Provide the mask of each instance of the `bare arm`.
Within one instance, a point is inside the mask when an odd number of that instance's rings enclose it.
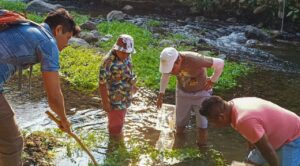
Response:
[[[224,60],[217,58],[211,58],[213,59],[213,63],[212,67],[214,70],[214,72],[212,76],[211,77],[211,81],[213,82],[217,82],[223,71],[224,65]]]
[[[44,83],[44,88],[47,94],[48,102],[50,107],[59,117],[61,121],[61,126],[59,126],[62,130],[66,131],[70,131],[70,124],[68,120],[67,119],[65,111],[64,98],[61,89],[60,83],[59,76],[58,72],[42,72],[42,75]]]
[[[159,95],[157,101],[157,108],[160,109],[162,107],[163,99],[164,94],[166,89],[168,85],[170,74],[162,73],[160,83],[160,90]]]
[[[157,103],[157,107],[159,110],[162,106],[163,102],[164,93],[159,93],[157,101],[156,105]]]
[[[279,160],[277,155],[276,152],[272,146],[269,142],[267,136],[264,134],[262,138],[256,143],[255,144],[255,145],[261,153],[265,159],[270,165],[275,166],[279,166],[280,164],[279,165]]]
[[[111,111],[111,106],[108,94],[108,90],[107,89],[106,84],[103,84],[99,82],[99,93],[102,99],[102,104],[104,111],[108,112]]]

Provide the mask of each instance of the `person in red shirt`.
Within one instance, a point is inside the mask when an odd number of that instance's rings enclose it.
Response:
[[[300,117],[294,113],[269,101],[254,97],[250,97],[236,98],[230,101],[226,101],[217,96],[212,96],[204,101],[202,104],[202,108],[199,110],[200,114],[207,117],[208,121],[219,127],[224,127],[230,125],[242,135],[248,141],[256,147],[249,153],[247,158],[248,162],[257,165],[261,165],[268,163],[272,166],[300,166]]]

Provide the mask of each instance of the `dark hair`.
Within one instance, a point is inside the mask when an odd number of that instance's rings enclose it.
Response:
[[[72,17],[67,10],[63,9],[64,8],[60,8],[56,10],[49,13],[44,21],[44,22],[48,24],[53,31],[58,25],[62,25],[63,27],[63,33],[69,32],[73,32],[73,36],[75,36],[80,32],[80,28],[81,27],[77,26]]]
[[[222,112],[218,111],[220,109],[213,109],[216,107],[224,108],[225,104],[223,99],[221,97],[217,96],[211,96],[211,97],[203,101],[201,109],[199,110],[200,114],[206,117],[213,117],[217,116]]]

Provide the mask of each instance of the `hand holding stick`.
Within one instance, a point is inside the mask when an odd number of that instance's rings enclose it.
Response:
[[[93,162],[95,166],[98,166],[98,164],[95,159],[93,155],[91,153],[82,142],[77,135],[76,135],[70,130],[66,133],[68,134],[75,139],[77,143],[81,146],[82,149],[86,152]],[[54,121],[54,123],[55,121],[57,125],[60,126],[61,123],[60,120],[55,117],[50,111],[46,111],[46,113],[50,119]]]

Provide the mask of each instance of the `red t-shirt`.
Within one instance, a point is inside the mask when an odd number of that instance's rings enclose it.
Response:
[[[242,98],[237,98],[229,101],[233,103],[233,107],[231,117],[231,126],[235,129],[244,137],[250,142],[254,144],[255,143],[262,138],[265,133],[270,143],[273,147],[273,148],[277,149],[283,145],[292,141],[300,137],[300,117],[294,113],[283,108],[273,103],[259,98],[251,97],[246,97]]]

